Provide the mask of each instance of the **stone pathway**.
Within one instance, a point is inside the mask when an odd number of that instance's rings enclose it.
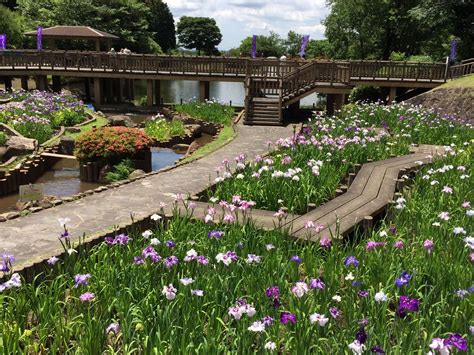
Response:
[[[74,239],[85,234],[89,239],[105,231],[131,224],[131,215],[136,219],[146,218],[159,210],[159,201],[171,202],[170,193],[183,193],[193,195],[207,188],[216,176],[214,170],[225,158],[232,159],[240,153],[245,153],[250,160],[257,155],[267,153],[267,147],[266,142],[293,135],[293,126],[282,127],[241,126],[236,126],[238,135],[232,142],[207,156],[188,164],[96,194],[85,197],[75,201],[26,216],[0,223],[0,252],[7,251],[16,256],[15,269],[21,269],[46,259],[53,255],[60,254],[63,250],[58,240],[58,235],[62,231],[57,218],[71,218],[68,227]]]

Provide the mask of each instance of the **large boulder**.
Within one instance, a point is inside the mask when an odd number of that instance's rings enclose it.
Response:
[[[134,179],[138,177],[142,176],[147,173],[144,173],[146,172],[140,169],[135,169],[137,170],[132,171],[129,176],[129,179]]]
[[[60,153],[62,154],[69,155],[73,155],[74,150],[75,146],[75,139],[69,136],[62,136],[60,139],[59,145]]]
[[[125,115],[112,115],[114,116],[109,116],[109,122],[111,126],[122,126],[130,128],[135,128],[137,125],[131,118]]]
[[[29,154],[37,149],[37,141],[33,139],[19,136],[10,136],[6,144],[8,148],[6,155],[8,155],[8,159],[13,156],[19,156]]]

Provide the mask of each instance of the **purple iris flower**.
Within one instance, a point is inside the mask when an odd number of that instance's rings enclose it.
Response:
[[[262,322],[266,325],[264,326],[270,326],[273,322],[274,320],[275,319],[270,316],[266,316],[262,318]]]
[[[311,290],[312,289],[323,289],[325,288],[325,284],[321,279],[317,278],[315,279],[311,279],[309,285]]]
[[[463,351],[467,351],[467,340],[457,333],[454,333],[449,336],[445,341],[445,345],[451,345],[457,348],[458,350]]]
[[[367,338],[367,333],[365,331],[364,327],[360,327],[358,331],[356,333],[355,337],[359,342],[360,344],[364,344],[366,342]]]
[[[170,248],[174,248],[176,245],[176,243],[170,240],[168,240],[164,243]]]
[[[358,291],[358,296],[365,298],[366,297],[369,295],[369,292],[365,290],[362,290]]]
[[[173,266],[178,264],[179,262],[178,258],[175,256],[174,255],[167,257],[164,261],[164,263],[165,267],[169,269],[169,268],[173,267]]]
[[[273,286],[266,289],[266,296],[270,298],[279,298],[279,290],[278,286]]]
[[[340,317],[341,315],[341,313],[339,309],[335,307],[331,307],[329,310],[329,312],[334,319],[336,319]]]
[[[0,265],[0,271],[6,273],[10,271],[13,263],[15,260],[15,259],[14,255],[10,254],[3,254],[2,257],[2,261]]]
[[[294,324],[296,324],[296,315],[292,313],[288,312],[282,312],[280,316],[280,322],[285,325],[289,323],[290,322]]]
[[[359,266],[359,262],[355,256],[347,256],[344,261],[344,265],[347,266],[352,265],[357,268]]]
[[[362,286],[362,282],[355,280],[352,282],[352,286],[354,287],[358,287]]]
[[[409,298],[408,296],[402,295],[400,297],[398,310],[397,312],[401,319],[402,318],[406,317],[409,312],[415,312],[419,311],[419,308],[420,302],[418,299],[414,298]]]
[[[300,264],[302,261],[302,259],[297,255],[295,255],[291,257],[290,260],[291,262],[295,262],[296,264]]]
[[[75,283],[74,288],[76,288],[81,285],[88,285],[88,281],[91,277],[91,275],[89,274],[78,274],[74,276],[74,279]]]
[[[405,285],[408,285],[409,281],[412,277],[408,272],[404,271],[403,271],[399,278],[398,277],[395,281],[395,285],[400,288],[401,287]]]
[[[385,351],[378,345],[376,345],[371,348],[371,352],[377,354],[377,355],[381,355],[385,354]]]
[[[214,238],[218,239],[222,237],[224,234],[224,232],[220,231],[213,230],[213,231],[208,232],[208,237],[210,238]]]

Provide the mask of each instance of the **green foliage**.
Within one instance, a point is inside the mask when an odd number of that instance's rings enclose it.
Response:
[[[226,125],[230,125],[235,111],[233,107],[222,104],[217,101],[209,100],[205,102],[190,102],[181,104],[176,106],[176,111],[187,114],[192,117],[201,119],[208,122],[216,123]]]
[[[54,112],[51,119],[51,124],[54,129],[60,128],[62,126],[66,127],[70,127],[80,123],[84,120],[84,112],[78,112],[74,110],[70,109],[65,109],[60,111]]]
[[[5,146],[8,139],[7,135],[3,132],[0,131],[0,146]]]
[[[0,5],[0,32],[7,34],[7,48],[21,48],[23,43],[24,21],[20,14],[9,9],[5,5]]]
[[[134,167],[133,162],[129,159],[124,159],[118,164],[114,166],[112,171],[108,172],[106,175],[106,179],[110,182],[114,182],[123,180],[128,179],[128,178],[130,174],[134,169]]]
[[[371,86],[357,86],[352,89],[349,98],[349,102],[353,103],[362,102],[376,102],[381,99],[381,91],[379,87]]]
[[[318,58],[325,59],[329,58],[330,54],[330,46],[329,41],[325,39],[326,40],[310,40],[307,47],[306,54],[306,58]]]
[[[456,37],[460,40],[459,47],[460,57],[467,58],[474,56],[474,30],[472,24],[474,20],[474,12],[470,1],[457,0],[449,1],[427,0],[389,1],[384,0],[362,1],[340,0],[329,0],[330,13],[324,22],[326,29],[326,35],[330,44],[330,53],[333,58],[374,59],[388,59],[393,52],[403,53],[407,56],[425,54],[437,60],[445,58],[449,53],[449,45],[451,40]]]
[[[81,160],[89,161],[104,160],[111,162],[119,161],[128,157],[132,158],[142,151],[149,147],[152,141],[145,133],[138,129],[122,127],[104,127],[81,134],[76,140],[75,155]]]
[[[167,52],[176,47],[175,25],[173,16],[167,4],[161,0],[145,0],[146,6],[150,9],[148,21],[149,25],[149,30],[154,33],[152,37],[155,42],[159,45],[164,52]]]
[[[153,32],[150,32],[148,20],[151,16],[150,9],[139,0],[104,0],[100,1],[86,0],[18,0],[18,9],[27,20],[30,29],[34,29],[39,25],[46,27],[57,25],[79,25],[88,26],[117,35],[121,39],[113,45],[120,47],[127,47],[136,52],[150,52],[157,49],[156,43],[153,39]],[[94,43],[82,41],[65,41],[57,44],[62,49],[90,49],[94,47]]]
[[[393,51],[390,55],[389,60],[394,61],[403,61],[407,60],[406,54],[402,52],[397,52]]]
[[[195,48],[198,52],[199,55],[202,51],[207,54],[215,54],[217,45],[221,42],[222,38],[221,32],[214,19],[205,17],[193,17],[183,16],[178,23],[177,28],[177,33],[180,45],[186,48],[191,49]]]
[[[266,57],[272,56],[279,57],[284,54],[286,49],[282,39],[278,34],[274,32],[270,32],[269,36],[261,35],[257,36],[257,56],[261,56]],[[252,35],[243,39],[239,48],[241,55],[246,56],[250,56],[251,49],[252,43]]]
[[[24,122],[10,124],[14,129],[25,137],[35,139],[41,144],[45,142],[51,138],[54,132],[52,126],[48,124],[38,123],[30,121],[22,121]]]
[[[166,140],[174,136],[182,136],[185,132],[185,128],[183,122],[179,120],[175,120],[169,121],[164,118],[156,118],[146,122],[145,125],[145,131],[147,135],[153,138],[158,141]]]

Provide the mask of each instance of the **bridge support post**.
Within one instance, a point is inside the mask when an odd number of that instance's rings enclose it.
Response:
[[[52,77],[52,87],[54,92],[60,92],[61,90],[61,80],[60,76],[54,75]]]
[[[43,75],[39,75],[35,77],[36,87],[37,91],[38,90],[44,91],[47,90],[48,83],[47,81],[47,77]]]
[[[334,110],[341,110],[344,103],[345,95],[343,94],[335,94],[334,101]]]
[[[94,78],[94,96],[95,104],[98,105],[102,104],[102,87],[101,82],[102,80],[103,79],[95,77],[97,78]]]
[[[89,101],[91,100],[90,91],[90,81],[88,77],[84,78],[84,89],[86,100]]]
[[[161,81],[159,80],[154,80],[154,88],[155,104],[159,106],[160,104],[161,106]]]
[[[12,77],[6,76],[4,77],[3,78],[3,79],[5,87],[5,91],[12,91]]]
[[[113,97],[116,103],[121,103],[122,101],[121,88],[120,84],[121,85],[120,79],[112,79],[113,83],[112,87],[113,93]]]
[[[22,76],[21,79],[21,87],[22,89],[27,91],[28,89],[28,78],[29,80],[28,76]]]
[[[288,106],[288,111],[290,115],[290,118],[294,118],[298,116],[300,112],[300,100],[297,101],[293,103]]]
[[[210,82],[208,81],[199,81],[199,101],[202,101],[209,100],[210,96]]]
[[[147,102],[147,106],[149,106],[149,107],[153,106],[153,98],[154,100],[153,91],[153,80],[151,79],[147,79],[146,82],[146,88]]]
[[[335,99],[334,94],[327,94],[326,103],[326,112],[329,116],[330,115],[334,114],[334,103]]]
[[[389,97],[389,104],[390,104],[395,101],[396,97],[396,93],[397,89],[396,87],[392,87],[390,88]]]

